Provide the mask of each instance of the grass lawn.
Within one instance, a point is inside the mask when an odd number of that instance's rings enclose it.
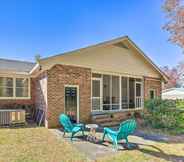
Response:
[[[77,162],[90,161],[84,155],[84,154],[80,152],[74,147],[73,147],[71,143],[67,142],[62,138],[59,138],[49,130],[45,128],[22,128],[18,129],[0,129],[0,162]],[[131,136],[129,141],[133,142],[140,143],[139,149],[135,150],[122,150],[107,156],[96,160],[98,162],[132,162],[134,161],[139,162],[150,161],[148,162],[161,161],[170,161],[168,160],[174,161],[178,160],[184,161],[184,142],[178,142],[164,143],[146,140],[139,137]]]
[[[140,162],[165,162],[169,161],[174,162],[184,162],[184,141],[181,143],[164,143],[147,140],[145,140],[139,137],[132,136],[129,138],[131,142],[135,142],[138,143],[139,148],[135,150],[130,150],[120,151],[114,156],[115,155],[110,155],[101,159],[98,159],[98,162],[135,162],[133,161]]]
[[[59,140],[56,136],[47,129],[45,128],[20,128],[18,129],[0,129],[0,162],[80,162],[87,161],[85,156],[80,153],[68,143],[63,140]]]

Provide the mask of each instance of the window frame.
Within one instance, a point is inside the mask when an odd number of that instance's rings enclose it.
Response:
[[[13,96],[11,97],[0,97],[0,100],[8,100],[6,99],[14,100],[12,99],[20,100],[24,100],[31,99],[31,78],[26,76],[20,76],[22,75],[18,76],[20,75],[15,76],[5,75],[0,75],[0,77],[11,78],[13,79]],[[16,97],[16,78],[28,79],[28,96],[26,97]]]
[[[103,80],[102,79],[102,75],[101,78],[97,78],[93,77],[91,79],[91,111],[93,112],[97,112],[102,111],[102,106],[103,102],[102,95],[103,97],[103,93],[102,89],[103,91],[102,86]],[[100,81],[100,97],[94,97],[93,96],[92,92],[93,80]],[[98,110],[94,110],[93,108],[92,101],[93,99],[97,99],[98,98],[100,99],[100,109]]]
[[[12,89],[12,96],[8,96],[10,97],[6,96],[6,98],[10,98],[14,96],[14,92],[13,94],[14,90],[13,83],[14,82],[12,77],[2,77],[0,76],[2,78],[10,78],[12,82],[12,86],[6,86],[8,85],[0,86],[0,88],[5,88]]]
[[[155,99],[156,97],[156,89],[149,89],[149,99]],[[155,97],[151,98],[150,92],[153,91],[154,96]]]
[[[129,106],[129,80],[131,77],[135,79],[139,79],[142,81],[140,82],[142,86],[141,87],[142,99],[142,103],[144,103],[144,77],[142,76],[130,75],[126,74],[122,74],[109,72],[94,70],[92,70],[91,75],[91,112],[94,113],[103,112],[107,113],[116,112],[132,111],[139,110],[144,108],[142,104],[142,107],[140,108],[135,108],[131,109]],[[119,86],[120,90],[119,103],[119,109],[113,110],[114,109],[108,110],[103,110],[103,104],[104,106],[103,101],[103,75],[118,76],[119,76]],[[97,78],[92,76],[93,72],[94,74],[98,74],[102,76],[100,77],[102,80],[101,85],[102,83],[101,89],[102,95],[101,102],[101,106],[100,110],[93,110],[92,107],[92,80]],[[121,97],[122,99],[121,89],[121,85],[122,87],[121,83],[122,77],[126,77],[127,79],[127,87],[128,103],[128,108],[124,109],[122,108],[122,104]]]

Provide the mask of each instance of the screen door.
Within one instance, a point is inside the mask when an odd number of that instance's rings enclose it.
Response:
[[[78,86],[74,86],[70,85],[71,86],[65,86],[65,112],[70,118],[74,123],[79,122],[79,105],[78,107],[79,103],[78,102],[79,98],[78,93],[79,95],[78,90]]]

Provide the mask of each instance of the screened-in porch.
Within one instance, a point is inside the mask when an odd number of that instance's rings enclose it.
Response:
[[[143,82],[142,78],[137,78],[119,75],[113,75],[96,73],[92,73],[92,111],[115,111],[122,110],[135,109],[142,108],[143,106]]]

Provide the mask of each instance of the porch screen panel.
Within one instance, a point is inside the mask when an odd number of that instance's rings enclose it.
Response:
[[[128,78],[126,77],[122,77],[121,82],[121,92],[122,96],[121,100],[122,104],[122,109],[127,109],[128,107]]]
[[[101,100],[100,95],[100,81],[98,80],[92,80],[92,110],[100,110],[100,98]]]
[[[110,110],[111,108],[111,104],[110,106],[111,101],[110,92],[111,94],[110,90],[110,86],[111,80],[110,82],[111,78],[110,75],[103,75],[103,110]]]
[[[135,106],[136,108],[140,108],[142,105],[141,91],[141,83],[136,83],[136,97]]]
[[[136,97],[141,97],[141,84],[136,84]]]
[[[129,78],[129,108],[135,108],[135,82],[134,78]]]
[[[112,110],[115,110],[119,109],[119,104],[120,90],[119,80],[119,76],[112,76],[112,87],[111,85],[112,89],[112,95],[111,99],[112,103]]]

